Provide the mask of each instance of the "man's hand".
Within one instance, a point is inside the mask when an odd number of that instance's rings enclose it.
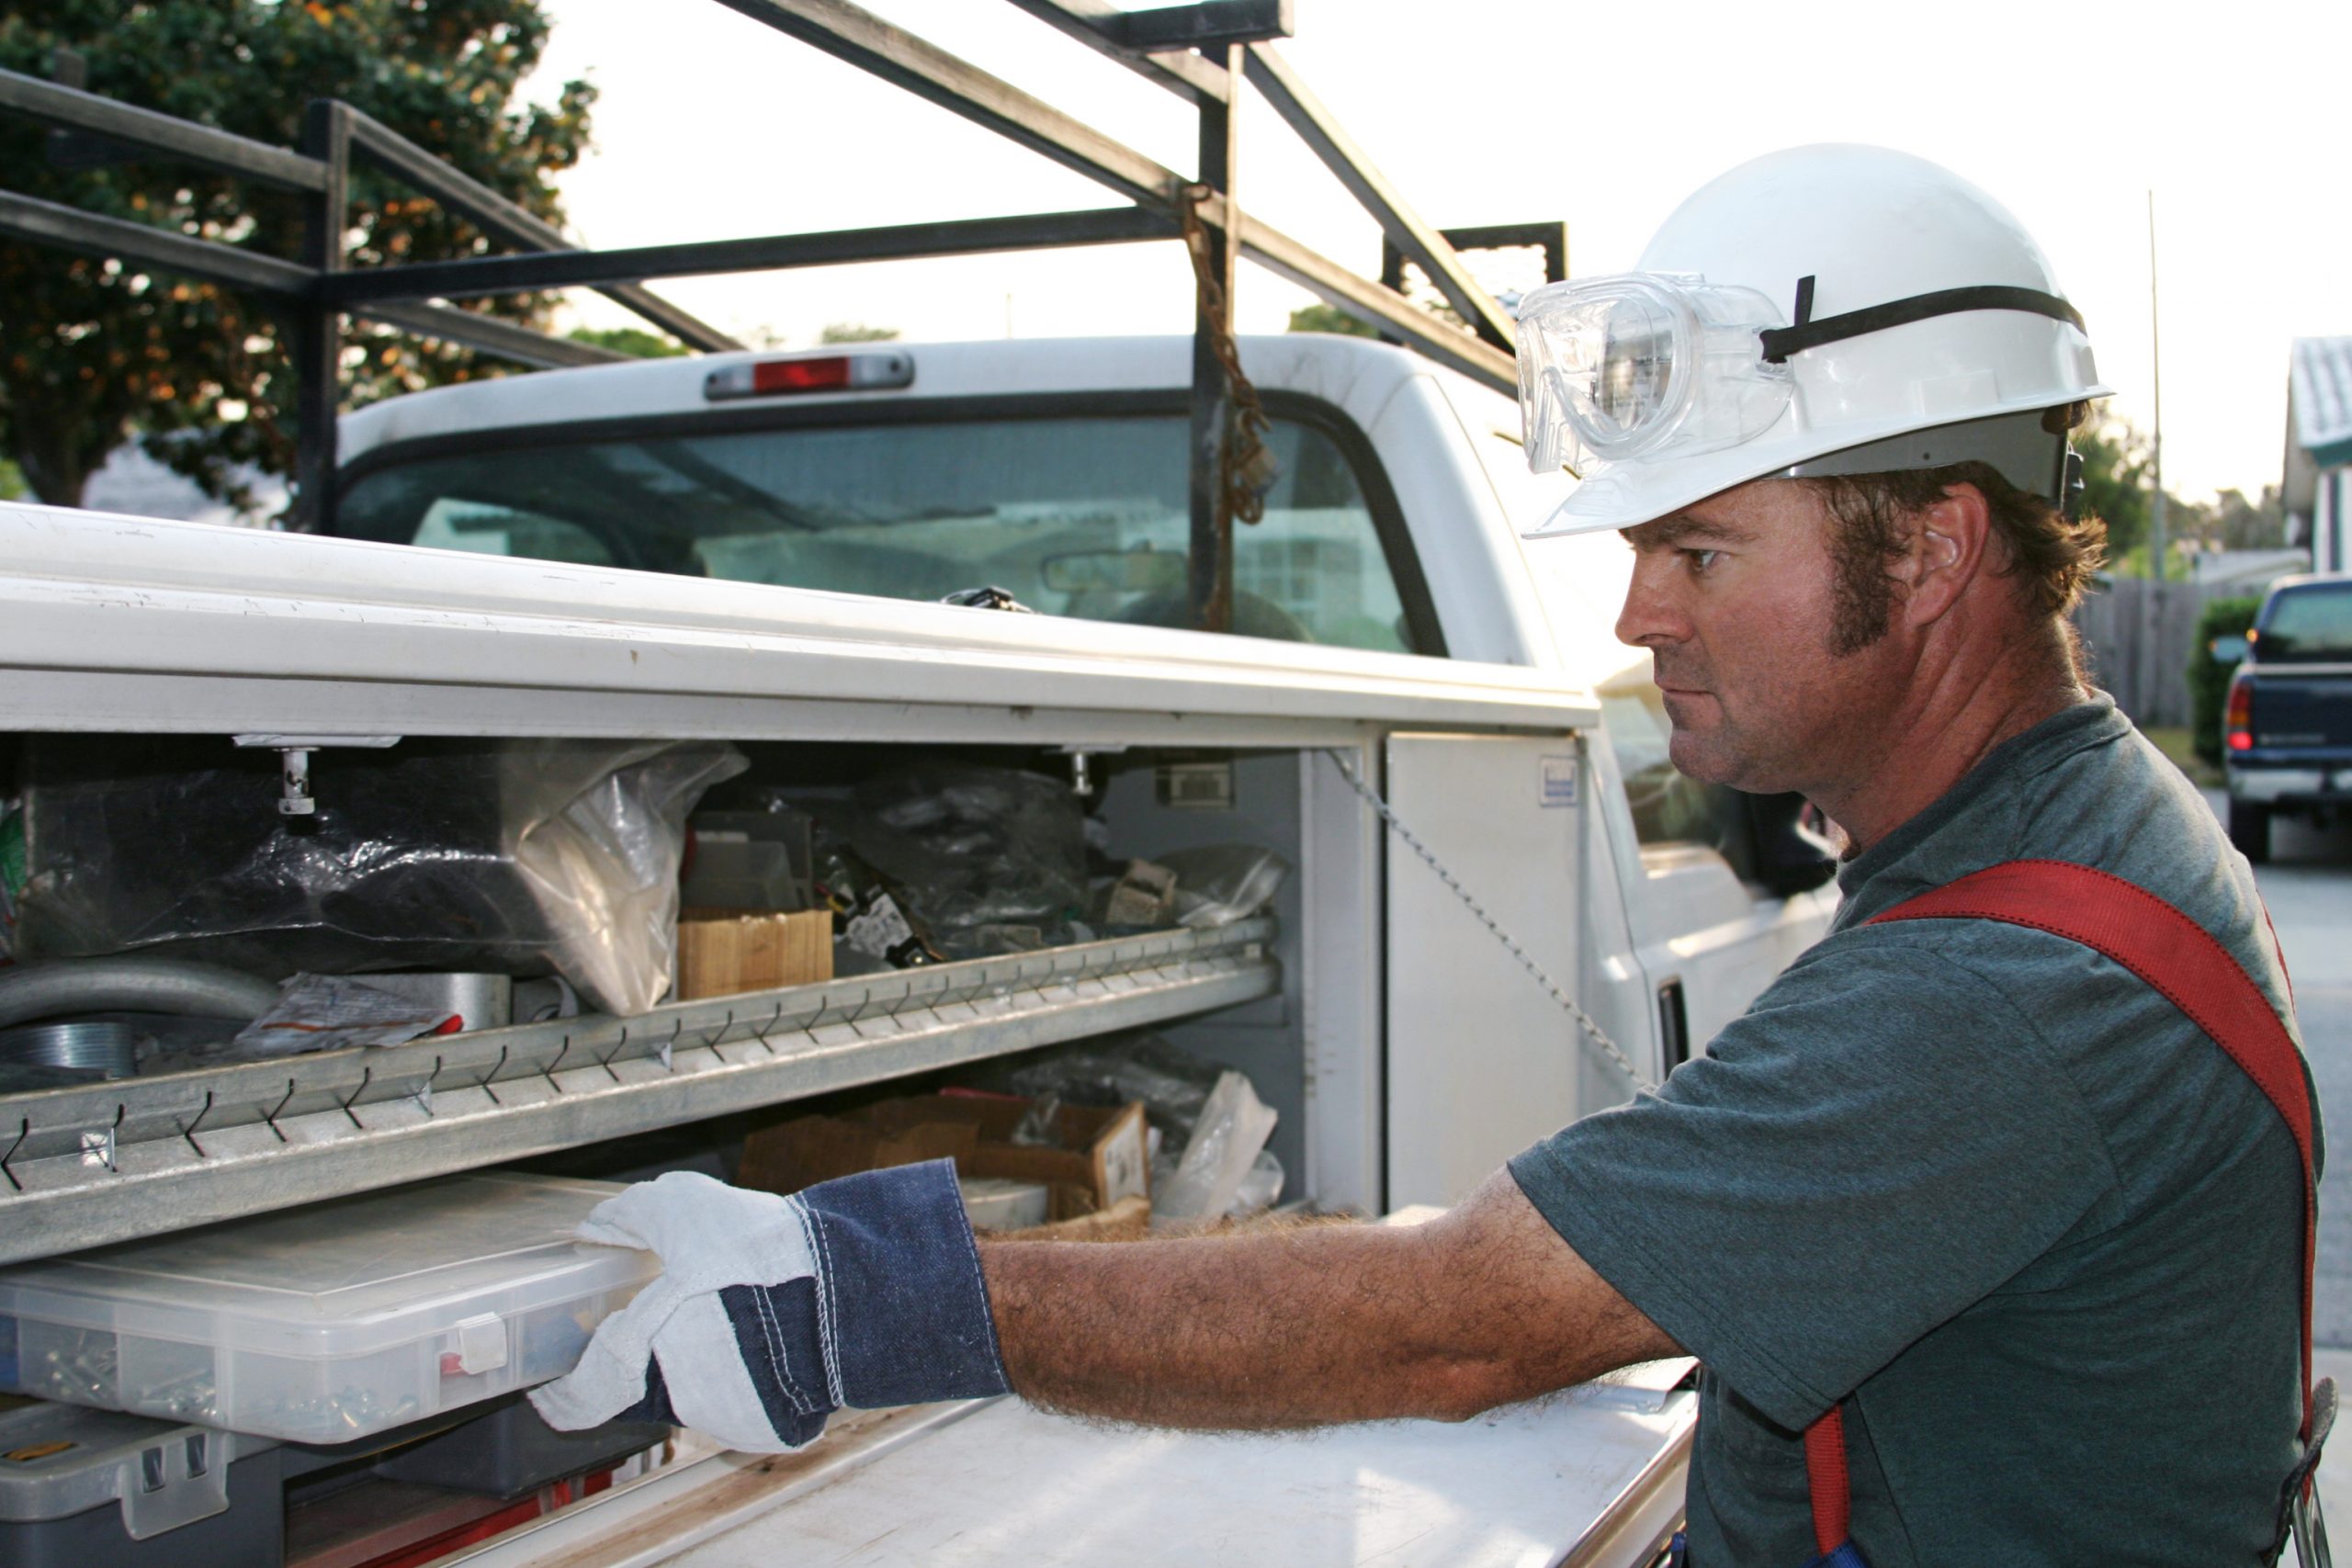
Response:
[[[1274,1428],[1408,1416],[1455,1419],[1577,1383],[1618,1366],[1681,1353],[1679,1348],[1582,1260],[1529,1202],[1507,1172],[1498,1172],[1458,1208],[1423,1226],[1309,1225],[1231,1235],[1129,1244],[985,1244],[980,1251],[1005,1366],[1016,1393],[1046,1408],[1152,1425],[1215,1429]]]

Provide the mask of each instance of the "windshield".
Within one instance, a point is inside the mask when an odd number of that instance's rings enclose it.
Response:
[[[2280,590],[2272,601],[2259,632],[2258,657],[2262,662],[2291,658],[2308,660],[2352,660],[2352,579]]]
[[[762,430],[527,446],[394,462],[352,480],[338,505],[337,531],[348,536],[458,549],[927,601],[977,586],[999,586],[1041,614],[1170,626],[1188,626],[1188,419],[1173,415],[1025,418]],[[1234,632],[1386,651],[1419,651],[1359,475],[1330,434],[1295,420],[1276,420],[1268,443],[1280,467],[1261,525],[1236,526]]]

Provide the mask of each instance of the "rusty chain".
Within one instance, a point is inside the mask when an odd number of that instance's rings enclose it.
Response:
[[[1241,367],[1224,289],[1213,273],[1208,232],[1199,215],[1199,207],[1215,193],[1206,185],[1192,184],[1182,186],[1177,209],[1182,233],[1194,272],[1199,311],[1210,327],[1212,349],[1227,379],[1231,409],[1219,449],[1216,522],[1221,548],[1228,545],[1233,520],[1253,525],[1262,520],[1265,495],[1277,475],[1276,462],[1264,439],[1272,428],[1258,392]],[[1229,231],[1227,243],[1238,243]]]

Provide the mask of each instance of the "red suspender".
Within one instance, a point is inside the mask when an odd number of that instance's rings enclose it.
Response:
[[[2308,1083],[2291,1034],[2254,980],[2214,937],[2165,900],[2108,873],[2067,863],[2037,859],[1999,863],[1905,901],[1866,923],[1918,919],[1989,919],[2048,931],[2098,951],[2154,988],[2207,1033],[2255,1082],[2290,1128],[2302,1162],[2304,1236],[2301,1299],[2302,1435],[2309,1439],[2312,1413],[2312,1288],[2316,1207],[2312,1165],[2312,1119]],[[1804,1435],[1816,1542],[1825,1556],[1847,1540],[1851,1495],[1840,1409],[1834,1404]]]
[[[1813,1521],[1818,1553],[1826,1558],[1850,1536],[1850,1481],[1840,1405],[1834,1404],[1804,1431],[1804,1438]]]

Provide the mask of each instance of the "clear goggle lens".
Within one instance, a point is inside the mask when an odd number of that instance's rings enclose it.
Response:
[[[1547,286],[1528,295],[1521,306],[1519,360],[1526,450],[1534,472],[1580,469],[1585,459],[1617,460],[1666,450],[1704,452],[1748,440],[1772,424],[1788,403],[1792,384],[1784,367],[1763,364],[1758,332],[1783,323],[1779,309],[1760,293],[1742,288],[1711,286],[1693,275],[1630,274]]]

